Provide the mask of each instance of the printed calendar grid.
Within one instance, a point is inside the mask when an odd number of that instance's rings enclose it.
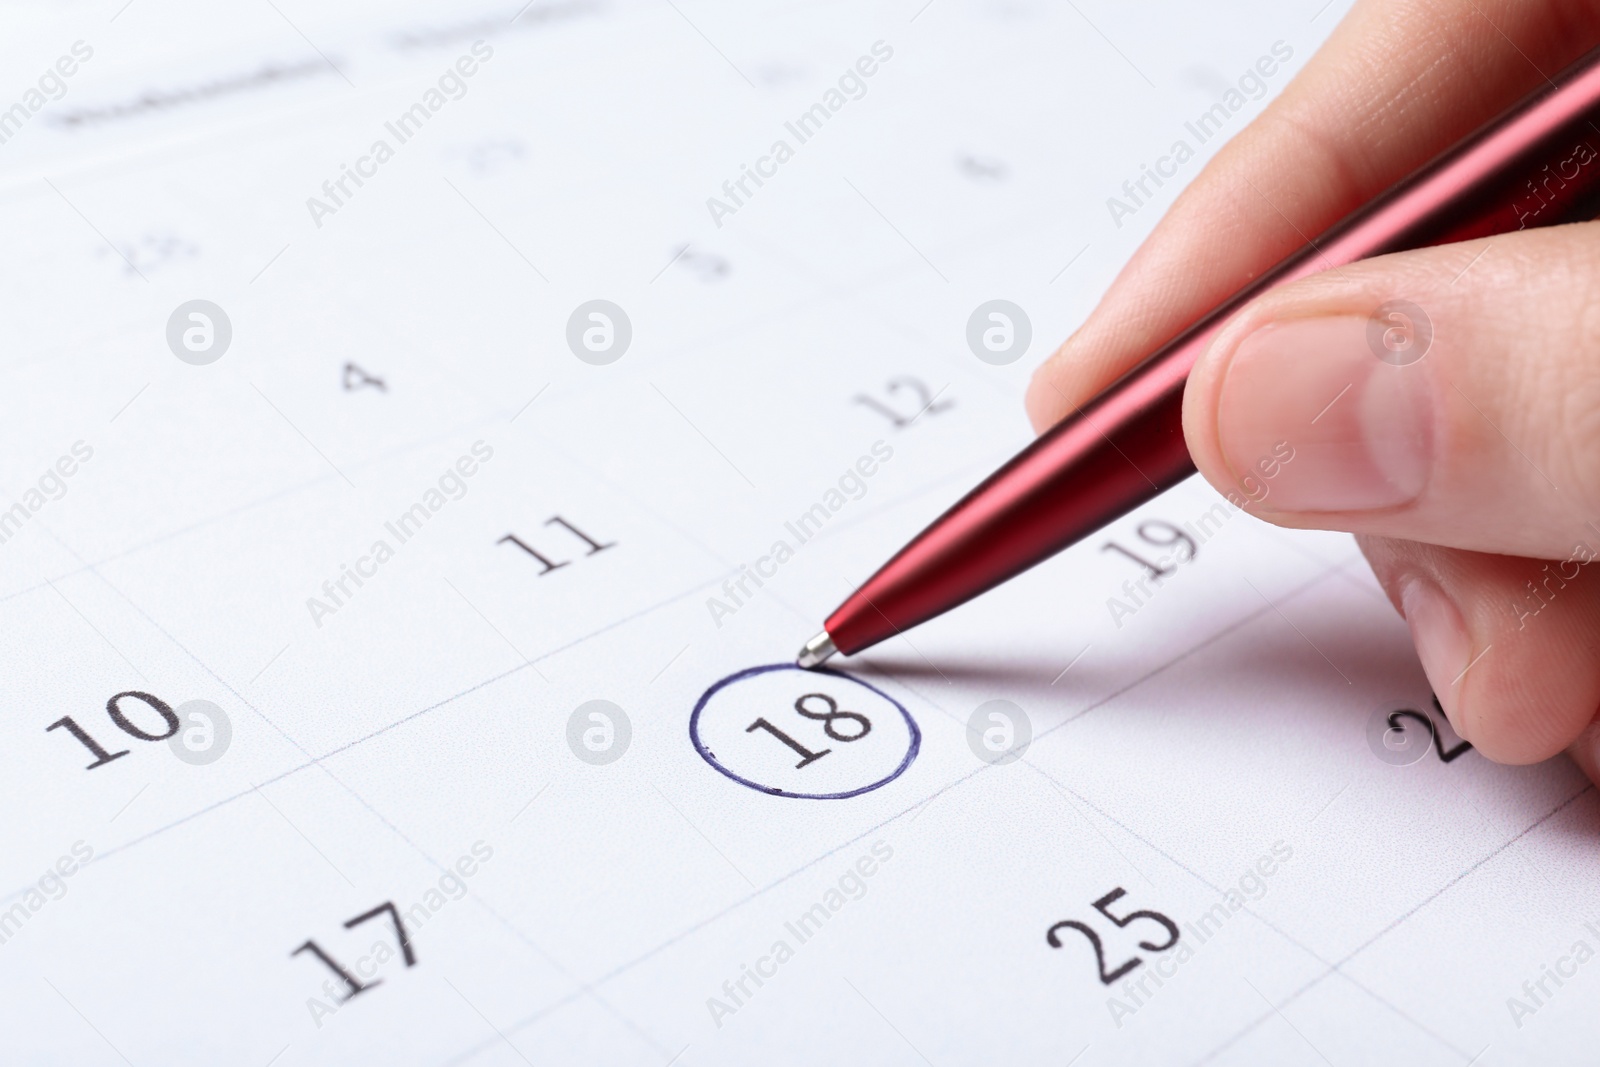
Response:
[[[1587,791],[1587,786],[1572,797],[1564,801],[1555,809],[1543,816],[1536,822],[1508,841],[1502,844],[1487,855],[1476,865],[1471,869],[1474,870],[1480,865],[1487,862],[1521,838],[1525,834],[1531,831],[1548,819],[1575,801],[1579,795]],[[1086,714],[1102,704],[1107,703],[1131,689],[1135,688],[1146,678],[1139,678],[1120,689],[1110,695],[1083,709],[1061,723],[1051,728],[1051,730],[1056,730],[1075,720],[1079,716]],[[1207,645],[1223,636],[1228,632],[1232,630],[1261,618],[1269,614],[1274,610],[1273,605],[1269,604],[1260,608],[1253,614],[1242,621],[1229,628],[1229,631],[1225,631],[1211,635],[1189,652],[1195,651]],[[1079,794],[1074,794],[1079,801],[1093,808],[1102,817],[1112,822],[1126,833],[1138,839],[1143,840],[1138,833],[1108,814],[1101,808],[1093,803],[1093,801]],[[790,872],[771,884],[778,884],[786,881],[804,872],[813,868],[831,856],[834,853],[829,853],[818,857],[808,862],[795,870]],[[918,802],[905,809],[898,815],[894,817],[896,819],[904,817],[930,803],[939,796],[946,790],[955,788],[960,782],[948,784],[938,792],[924,800]],[[513,1033],[524,1026],[529,1025],[543,1017],[550,1011],[555,1009],[560,1005],[549,1005],[537,1014],[527,1019],[521,1020],[516,1024],[507,1029],[507,1033]],[[1306,583],[1300,588],[1303,589],[1308,586],[1314,585],[1326,580],[1332,576],[1344,573],[1345,567],[1336,567],[1330,569],[1317,577]],[[861,835],[838,846],[833,852],[837,852],[842,850],[870,835],[882,826],[878,826]],[[1318,960],[1328,966],[1325,977],[1337,972],[1340,965],[1356,954],[1352,952],[1343,960],[1339,961],[1339,964],[1330,964],[1325,960]],[[1182,659],[1187,657],[1187,653],[1174,660],[1163,664],[1151,670],[1146,677],[1159,673]],[[1305,950],[1304,946],[1295,941],[1292,936],[1285,933],[1268,922],[1267,925],[1282,937],[1287,940],[1292,944]],[[1193,871],[1183,865],[1181,861],[1163,852],[1162,854],[1171,862],[1183,869],[1194,875]],[[760,891],[748,898],[742,900],[725,910],[730,911],[742,906],[750,900],[760,895]],[[429,711],[435,709],[425,709],[393,724],[397,726],[401,725],[416,715],[425,714]],[[937,708],[939,706],[929,699],[925,694],[918,692],[918,695],[926,705]],[[1395,1011],[1414,1025],[1416,1021],[1411,1019],[1393,1005],[1385,1003],[1390,1009]],[[1269,1012],[1262,1015],[1253,1025],[1258,1025],[1273,1017],[1273,1013]],[[611,976],[607,975],[590,984],[589,988],[600,986]],[[1051,778],[1049,774],[1030,762],[1034,770],[1048,778]],[[670,940],[677,940],[678,938],[692,936],[694,931],[691,929]],[[314,762],[319,764],[324,760],[338,753],[330,752]],[[485,685],[491,685],[500,679],[491,679],[480,684]],[[665,946],[658,946],[658,948],[650,953],[646,953],[641,959],[645,959],[655,951],[659,951],[659,948]],[[704,921],[707,923],[714,922],[718,916],[714,916]],[[397,827],[394,831],[404,839],[403,830],[402,832]],[[1423,901],[1413,911],[1425,906],[1429,901]],[[1388,930],[1378,932],[1372,940],[1375,940]],[[522,669],[521,667],[516,667],[506,673],[513,673]],[[553,650],[552,652],[544,654],[546,656],[554,656],[558,650]],[[305,767],[300,767],[286,773],[296,773]],[[903,680],[897,679],[900,685],[907,686],[907,683]],[[1069,788],[1056,781],[1054,782],[1060,788]],[[1446,886],[1438,890],[1441,894],[1450,887]],[[101,858],[108,858],[114,853],[108,852]],[[1462,877],[1466,877],[1471,874],[1471,870],[1463,873]],[[1243,1037],[1249,1030],[1241,1032],[1238,1036]],[[1208,883],[1209,887],[1217,891],[1217,887]],[[357,741],[346,747],[351,747],[361,742]],[[980,766],[979,771],[985,770],[990,768]],[[1276,1005],[1276,1009],[1280,1011],[1283,1005]],[[1399,921],[1403,921],[1404,917],[1391,925],[1398,925]],[[133,843],[129,843],[129,845],[122,846],[122,848],[129,848]],[[1195,876],[1204,882],[1206,880],[1195,874]],[[436,862],[431,857],[427,857],[430,862]],[[519,930],[517,936],[525,936]],[[1220,1048],[1214,1051],[1219,1053],[1223,1050]],[[914,692],[918,691],[913,687],[909,687]],[[941,714],[949,714],[941,709]],[[1257,916],[1258,921],[1266,921]],[[1291,592],[1288,596],[1292,597],[1295,593]],[[1448,1042],[1443,1042],[1449,1047],[1455,1048],[1450,1046]],[[795,615],[802,615],[796,610]],[[1432,1035],[1437,1039],[1439,1035]],[[1459,1052],[1462,1050],[1456,1049],[1454,1050]],[[238,699],[237,693],[234,698]],[[272,784],[269,782],[261,784]],[[1045,735],[1041,735],[1041,740]],[[1145,844],[1150,844],[1146,840]],[[1382,1002],[1382,998],[1377,998]],[[975,770],[974,774],[979,773]],[[312,764],[308,764],[304,766],[309,766]],[[168,635],[169,640],[172,638]]]
[[[733,552],[756,547],[764,519],[782,517],[788,498],[781,502],[740,503],[748,514],[732,534],[703,538],[675,509],[662,509],[655,498],[632,492],[626,478],[617,478],[601,459],[578,455],[569,442],[535,424],[526,429],[525,436],[561,457],[572,470],[582,471],[647,520],[671,531],[710,561],[716,562],[717,572],[712,578],[679,584],[679,591],[567,641],[524,655],[521,644],[505,640],[525,661],[422,707],[413,707],[385,725],[325,749],[316,757],[241,694],[251,687],[234,674],[230,681],[180,639],[180,631],[164,624],[137,602],[115,587],[102,571],[107,565],[143,555],[157,546],[203,535],[231,518],[306,495],[309,490],[336,484],[345,471],[324,471],[276,489],[266,497],[193,520],[109,552],[92,552],[86,559],[67,547],[48,526],[52,516],[47,512],[34,523],[76,562],[65,570],[46,565],[39,575],[43,580],[0,596],[0,603],[26,604],[59,595],[91,628],[97,628],[97,619],[91,606],[86,614],[78,609],[54,584],[83,578],[105,583],[126,606],[175,651],[226,691],[234,701],[247,707],[267,725],[276,730],[305,760],[253,785],[250,790],[239,791],[97,854],[96,861],[120,855],[137,856],[135,847],[167,835],[167,831],[206,821],[201,816],[220,813],[235,806],[233,802],[259,794],[261,789],[297,776],[301,770],[316,766],[339,785],[340,790],[386,827],[390,835],[435,870],[448,871],[434,846],[425,846],[408,829],[404,819],[393,820],[336,776],[326,763],[363,748],[381,737],[388,743],[407,732],[397,728],[440,719],[434,713],[523,675],[527,667],[537,673],[537,665],[602,638],[615,638],[662,614],[670,614],[736,572]],[[793,253],[766,230],[755,229],[730,239],[730,246],[757,252],[804,281],[805,296],[741,319],[722,337],[690,338],[651,353],[648,381],[672,367],[694,367],[701,350],[709,344],[762,337],[766,331],[792,321],[801,313],[846,304],[864,319],[874,321],[890,333],[899,333],[908,348],[922,348],[925,362],[913,366],[927,374],[957,382],[956,395],[960,406],[986,414],[998,406],[1015,404],[1013,379],[978,372],[977,366],[965,364],[959,345],[939,340],[907,313],[913,302],[904,300],[898,289],[903,282],[915,286],[918,273],[947,255],[959,262],[964,256],[955,249],[984,243],[983,239],[949,236],[925,247],[935,259],[929,261],[914,245],[910,251],[901,247],[891,254],[896,266],[867,285],[859,285],[856,280],[829,275],[803,254]],[[508,1023],[472,1007],[487,1029],[495,1032],[477,1044],[465,1046],[446,1062],[469,1062],[507,1045],[520,1057],[523,1055],[513,1039],[566,1010],[600,1012],[600,1017],[624,1028],[637,1042],[653,1050],[663,1062],[684,1057],[684,1062],[693,1062],[694,1043],[680,1048],[653,1024],[639,1022],[629,1010],[616,1006],[605,987],[615,986],[617,979],[655,960],[671,949],[697,940],[697,936],[714,927],[725,917],[747,911],[782,887],[791,887],[808,872],[868,841],[883,828],[910,822],[946,794],[960,792],[959,786],[976,781],[982,772],[993,768],[982,764],[958,777],[943,782],[917,802],[901,808],[821,853],[813,853],[797,866],[788,867],[778,877],[761,879],[752,891],[734,899],[730,904],[702,913],[703,917],[664,936],[629,959],[586,981],[576,969],[549,954],[531,936],[525,924],[489,902],[485,892],[467,890],[476,903],[494,924],[540,956],[566,980],[568,990],[539,1004],[533,1012]],[[1304,941],[1299,940],[1279,922],[1247,907],[1245,912],[1280,941],[1297,949],[1323,969],[1286,996],[1273,996],[1249,1020],[1224,1041],[1202,1052],[1202,1058],[1196,1062],[1213,1062],[1252,1039],[1272,1020],[1284,1018],[1283,1011],[1306,998],[1338,974],[1345,982],[1428,1040],[1438,1051],[1449,1053],[1458,1062],[1474,1061],[1474,1050],[1461,1045],[1454,1035],[1444,1032],[1436,1024],[1417,1018],[1410,1005],[1373,989],[1370,985],[1344,971],[1345,965],[1436,902],[1460,882],[1493,865],[1502,855],[1570,808],[1573,808],[1591,789],[1583,785],[1537,817],[1503,833],[1480,809],[1479,815],[1486,832],[1482,841],[1474,841],[1478,859],[1404,911],[1351,950],[1329,957]],[[1318,548],[1298,537],[1255,526],[1249,532],[1230,531],[1232,537],[1259,538],[1299,557],[1303,570],[1315,575],[1289,589],[1273,588],[1270,593],[1259,593],[1261,602],[1179,652],[1165,653],[1145,672],[1108,692],[1095,694],[1085,705],[1033,737],[1036,745],[1060,736],[1061,728],[1130,693],[1136,693],[1142,684],[1244,628],[1272,618],[1307,591],[1333,583],[1360,590],[1362,597],[1383,599],[1372,585],[1351,572],[1356,563],[1348,552],[1336,560],[1326,557]],[[554,400],[562,405],[587,403],[601,397],[606,386],[600,380],[566,377],[559,381],[535,382],[523,394],[508,401],[491,385],[481,394],[466,397],[488,413],[454,423],[455,429],[406,441],[382,452],[339,463],[350,473],[376,468],[413,454],[428,454],[432,446],[469,436],[474,429],[488,434],[490,427],[509,426],[508,417],[522,417],[532,404],[530,415]],[[852,544],[841,553],[853,568],[861,562],[857,543],[884,528],[884,520],[899,521],[896,517],[920,510],[992,465],[992,456],[973,461],[969,471],[932,470],[929,456],[937,453],[920,453],[905,461],[916,465],[921,476],[913,484],[899,483],[894,491],[873,490],[880,495],[862,503],[860,509],[841,515],[818,536],[831,542],[836,539]],[[1099,804],[1092,795],[1073,788],[1067,781],[1039,764],[1032,754],[1023,758],[1039,778],[1064,799],[1070,794],[1076,804],[1067,804],[1076,813],[1080,806],[1092,810],[1101,823],[1111,823],[1112,833],[1122,833],[1213,894],[1222,895],[1219,883],[1202,866],[1188,861],[1142,832],[1125,816],[1115,815],[1103,796]],[[966,728],[961,718],[925,692],[933,680],[925,674],[898,674],[893,665],[885,666],[870,655],[858,664],[845,666],[866,678],[881,678],[917,698],[912,704],[913,715],[924,716],[929,709],[937,711],[947,727]],[[797,632],[816,623],[817,604],[807,602],[811,598],[791,596],[789,589],[765,589],[763,596],[791,617]],[[684,462],[705,473],[706,479],[727,478],[728,472],[720,466],[721,460],[703,450],[696,451],[692,437],[671,447]],[[1012,231],[990,231],[986,236],[990,243],[1024,229],[1026,216],[1020,214]],[[1028,938],[1042,943],[1045,915],[1028,920],[1039,927],[1038,932],[1029,927]],[[1467,782],[1454,782],[1458,797],[1475,807]],[[1083,1062],[1096,1062],[1091,1041],[1078,1054],[1088,1056]],[[939,661],[914,653],[937,673]],[[895,1026],[871,1001],[865,1001],[889,1026]],[[1084,611],[1099,610],[1092,596],[1085,601]],[[1108,845],[1111,841],[1104,831],[1084,815]],[[677,662],[676,655],[657,672],[657,678]],[[15,890],[5,900],[10,902],[27,891],[28,887]],[[1069,671],[1068,662],[1075,649],[1065,649],[1062,661]],[[819,563],[806,565],[817,574],[828,568]],[[896,248],[891,237],[882,241],[881,248]],[[267,264],[267,267],[280,270],[289,263]],[[492,627],[496,624],[482,611],[477,612]],[[494,235],[478,233],[489,245]],[[1150,506],[1157,512],[1164,505],[1159,501]],[[915,1031],[909,1033],[908,1043],[917,1041]],[[1081,555],[1090,551],[1090,545],[1076,550]],[[483,635],[485,644],[494,641],[493,635]],[[734,641],[741,649],[748,637]],[[772,654],[779,658],[787,649],[778,649]],[[710,768],[699,768],[706,775],[713,775]],[[838,558],[828,556],[828,564],[835,564]],[[1082,961],[1062,962],[1064,968]],[[696,425],[693,432],[706,436]],[[467,994],[455,991],[465,1002]],[[1162,593],[1162,597],[1187,595]],[[835,552],[835,549],[819,549],[819,552]],[[1081,910],[1088,902],[1076,902]],[[913,634],[912,643],[923,639]],[[864,1001],[867,994],[856,990]],[[533,399],[523,404],[524,395]],[[705,678],[703,684],[710,684],[712,678]]]

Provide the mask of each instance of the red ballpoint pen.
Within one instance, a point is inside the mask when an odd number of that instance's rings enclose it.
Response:
[[[1600,49],[1596,49],[1504,113],[1267,271],[1145,359],[1083,408],[1048,430],[925,529],[843,602],[799,653],[798,665],[813,668],[835,653],[853,654],[935,617],[1027,570],[1196,472],[1181,430],[1182,397],[1189,371],[1221,326],[1248,301],[1276,286],[1364,258],[1594,217],[1600,205]]]

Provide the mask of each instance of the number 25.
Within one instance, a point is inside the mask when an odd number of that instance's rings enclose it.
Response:
[[[1169,935],[1165,943],[1153,944],[1148,941],[1139,941],[1139,947],[1150,952],[1163,952],[1173,947],[1179,941],[1179,929],[1171,919],[1158,912],[1144,909],[1132,911],[1121,917],[1112,914],[1109,906],[1127,894],[1123,888],[1118,887],[1092,903],[1093,908],[1118,927],[1123,928],[1140,919],[1147,919],[1159,923]],[[1103,984],[1110,985],[1142,964],[1143,960],[1137,955],[1118,965],[1114,970],[1107,971],[1103,944],[1098,934],[1087,925],[1076,920],[1065,920],[1055,924],[1047,931],[1047,941],[1052,948],[1062,948],[1062,942],[1058,932],[1065,927],[1076,930],[1088,939],[1095,952],[1099,977]]]

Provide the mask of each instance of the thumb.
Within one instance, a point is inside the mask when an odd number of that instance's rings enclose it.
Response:
[[[1577,546],[1600,545],[1600,441],[1600,337],[1593,294],[1600,291],[1600,223],[1586,223],[1388,256],[1332,270],[1264,295],[1228,322],[1192,371],[1185,397],[1184,426],[1197,467],[1220,490],[1252,501],[1250,511],[1279,525],[1345,530],[1490,553],[1549,558],[1568,557]]]

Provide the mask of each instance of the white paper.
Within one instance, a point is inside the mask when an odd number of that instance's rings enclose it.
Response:
[[[750,669],[786,663],[849,589],[1029,437],[1019,400],[1030,370],[1083,316],[1179,189],[1307,60],[1346,6],[973,2],[783,5],[536,0],[531,6],[132,2],[8,8],[1,104],[27,112],[0,148],[7,338],[0,457],[0,696],[9,733],[0,751],[0,1035],[6,1063],[114,1064],[1517,1063],[1583,1062],[1594,1041],[1593,791],[1566,761],[1512,769],[1456,749],[1398,620],[1347,537],[1273,530],[1190,481],[1022,578],[824,675]],[[1018,361],[994,367],[968,350],[968,317],[995,298],[1025,309],[1033,339]],[[197,298],[223,309],[233,337],[220,359],[193,366],[168,346],[168,318]],[[632,337],[615,363],[586,363],[567,344],[569,317],[597,298],[624,309]],[[1206,144],[1188,130],[1277,45],[1291,54]],[[1404,709],[1440,724],[1439,749],[1408,719],[1419,762],[1392,766],[1372,747],[1372,723]],[[1196,154],[1125,214],[1109,204],[1183,139]],[[1159,563],[1173,526],[1199,544],[1160,584],[1110,543]],[[25,94],[81,41],[88,57],[35,112]],[[982,760],[1021,730],[1032,736],[1018,760]],[[616,317],[578,320],[603,349]],[[419,104],[426,115],[403,140],[389,127]],[[988,718],[990,701],[1009,701],[1025,719]]]

